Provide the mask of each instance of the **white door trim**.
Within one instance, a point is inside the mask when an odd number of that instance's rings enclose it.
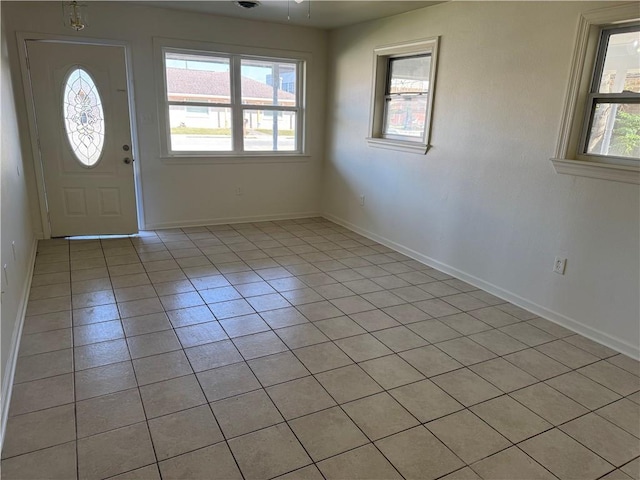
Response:
[[[22,82],[25,100],[33,165],[35,174],[43,238],[47,239],[51,238],[51,231],[49,222],[43,166],[38,141],[35,107],[29,74],[27,48],[27,41],[49,41],[59,43],[68,43],[92,45],[117,46],[124,48],[127,74],[128,95],[133,158],[136,160],[133,164],[136,205],[138,216],[138,226],[141,231],[146,223],[144,215],[141,174],[140,168],[135,103],[135,92],[133,86],[133,69],[130,43],[126,41],[49,34],[29,32],[16,32]]]

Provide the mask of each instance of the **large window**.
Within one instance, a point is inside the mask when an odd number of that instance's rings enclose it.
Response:
[[[590,92],[588,96],[587,115],[583,131],[582,154],[640,160],[640,25],[626,27],[608,28],[602,29]]]
[[[398,45],[376,48],[374,52],[374,86],[370,137],[368,141],[371,146],[425,154],[428,149],[437,51],[437,39],[429,39]]]
[[[165,84],[167,154],[174,156],[241,155],[247,152],[254,154],[279,152],[298,154],[303,152],[302,118],[303,112],[302,90],[303,60],[288,59],[205,52],[163,48],[162,55]]]
[[[556,150],[551,161],[557,173],[596,178],[606,180],[640,184],[640,30],[638,8],[634,2],[585,12],[580,16]]]

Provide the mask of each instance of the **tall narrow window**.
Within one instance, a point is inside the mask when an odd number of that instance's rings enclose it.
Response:
[[[374,50],[374,89],[372,103],[370,136],[366,139],[371,147],[392,149],[410,153],[425,154],[429,148],[430,130],[436,73],[438,45],[438,37],[394,45],[379,47]]]
[[[640,26],[636,25],[627,27],[607,28],[602,30],[590,93],[588,97],[587,114],[583,131],[582,153],[588,155],[636,160],[640,159]]]
[[[105,122],[101,98],[96,85],[89,73],[81,67],[75,67],[68,75],[64,85],[63,100],[63,118],[66,132],[70,147],[77,160],[86,167],[93,167],[100,159],[104,145]]]

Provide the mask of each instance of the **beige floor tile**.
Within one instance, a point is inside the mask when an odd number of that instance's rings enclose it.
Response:
[[[517,443],[540,433],[548,429],[552,428],[552,425],[511,398],[507,396],[502,396],[471,407],[471,411],[477,415],[492,427],[513,443]]]
[[[134,300],[138,300],[146,298],[153,298],[159,296],[155,288],[149,284],[145,284],[147,285],[131,286],[120,288],[116,288],[114,292],[117,302],[121,303]]]
[[[426,313],[435,318],[447,316],[456,314],[461,313],[461,310],[444,301],[440,299],[430,299],[424,301],[416,302],[414,305]]]
[[[441,480],[482,480],[475,472],[468,467],[463,468],[458,470],[441,478]],[[509,478],[504,480],[512,480],[510,476]]]
[[[467,338],[457,338],[454,339],[438,343],[437,347],[464,365],[471,365],[497,357],[495,354],[478,344]]]
[[[385,308],[382,310],[400,323],[405,325],[430,319],[432,317],[411,304],[404,304]]]
[[[419,348],[399,353],[399,355],[423,374],[428,377],[437,375],[461,368],[461,364],[435,346],[426,346]]]
[[[599,416],[593,413],[581,417],[559,427],[563,431],[615,466],[619,467],[636,457],[640,456],[640,440]]]
[[[350,318],[367,331],[372,332],[394,327],[400,326],[400,323],[395,320],[390,316],[381,310],[376,309],[350,315]]]
[[[580,348],[600,358],[608,358],[614,356],[619,353],[614,350],[596,342],[585,337],[581,335],[573,335],[566,338],[565,337],[565,341],[570,343],[575,346]]]
[[[458,314],[439,318],[441,322],[464,335],[469,335],[489,330],[493,328],[487,324],[465,313]]]
[[[182,349],[181,345],[176,335],[172,329],[166,331],[156,332],[127,338],[127,342],[131,355],[133,359],[156,355]]]
[[[67,295],[67,296],[58,297],[39,300],[29,300],[26,311],[26,316],[30,316],[55,312],[71,310],[71,297]]]
[[[234,338],[233,341],[236,347],[246,360],[257,358],[285,351],[288,350],[286,346],[274,332],[270,331]]]
[[[546,380],[570,371],[569,368],[532,348],[507,355],[503,358],[540,380]]]
[[[554,429],[526,441],[519,445],[522,450],[543,466],[549,470],[559,478],[574,479],[578,480],[595,479],[613,470],[613,466],[558,429]]]
[[[137,424],[78,440],[78,474],[80,478],[91,479],[98,479],[108,477],[154,463],[156,459],[146,423]]]
[[[343,405],[343,409],[366,435],[373,441],[409,428],[419,424],[418,420],[409,413],[392,397],[386,391],[378,394],[348,403]]]
[[[295,325],[303,324],[309,321],[298,309],[291,307],[263,312],[260,315],[269,326],[274,329],[282,328]]]
[[[599,480],[631,480],[632,478],[621,470],[619,469],[618,469],[600,478],[602,479]]]
[[[183,348],[187,348],[215,342],[229,338],[217,321],[213,322],[210,322],[178,328],[175,331]]]
[[[430,432],[423,425],[378,441],[375,444],[405,478],[410,479],[434,479],[464,466],[464,463]]]
[[[547,332],[548,333],[558,338],[562,338],[574,335],[574,332],[558,324],[542,318],[538,317],[527,321],[527,323]]]
[[[528,346],[517,340],[495,329],[493,330],[485,331],[468,336],[470,339],[483,346],[499,356],[507,355],[528,348]]]
[[[382,389],[372,378],[357,365],[351,365],[315,375],[317,379],[339,404],[344,403],[382,391]]]
[[[66,328],[57,330],[49,331],[27,335],[23,335],[20,345],[18,357],[33,355],[71,348],[72,346],[72,328]]]
[[[194,375],[190,375],[169,380],[140,387],[140,391],[147,418],[149,419],[187,409],[207,403],[205,397]]]
[[[614,424],[630,433],[636,437],[640,438],[640,406],[637,404],[627,399],[622,399],[596,411],[596,413]]]
[[[310,465],[275,478],[279,480],[323,480],[324,478],[318,469],[315,465]]]
[[[546,381],[547,384],[581,404],[592,410],[599,408],[620,398],[619,395],[595,382],[577,372],[571,372]]]
[[[499,396],[503,394],[500,390],[468,369],[465,368],[431,378],[432,381],[458,401],[467,407],[490,399]]]
[[[134,360],[133,365],[136,375],[137,381],[140,386],[165,380],[181,376],[192,374],[193,371],[183,349],[175,351]]]
[[[163,312],[164,310],[163,306],[158,298],[149,298],[145,299],[137,300],[122,303],[118,303],[118,309],[122,318],[132,317],[155,313]]]
[[[554,425],[558,425],[580,416],[588,412],[586,408],[563,394],[543,383],[540,383],[511,393],[510,396],[534,412]]]
[[[578,372],[621,395],[625,396],[635,392],[640,391],[640,378],[620,368],[605,361],[601,361],[582,368],[578,370]]]
[[[408,350],[425,346],[428,344],[425,340],[404,326],[399,326],[378,331],[373,333],[376,338],[396,353]]]
[[[327,301],[319,301],[321,302],[309,303],[298,305],[297,308],[308,320],[314,322],[320,320],[341,316],[345,314],[335,306]]]
[[[352,337],[345,338],[334,341],[353,361],[360,362],[386,355],[392,354],[393,352],[383,344],[376,339],[372,334],[365,334]]]
[[[407,327],[431,343],[442,342],[460,337],[462,335],[455,330],[449,327],[440,321],[435,319],[431,319],[407,325]]]
[[[185,292],[181,293],[177,293],[163,296],[159,298],[165,310],[174,310],[203,305],[205,303],[201,296],[196,292]]]
[[[328,408],[335,405],[335,401],[326,392],[320,383],[312,377],[307,377],[269,387],[266,390],[270,397],[284,417],[287,420]]]
[[[216,402],[212,403],[211,407],[219,423],[226,438],[231,438],[248,433],[280,423],[284,420],[269,397],[264,390],[258,390],[246,394],[240,395]]]
[[[383,308],[398,305],[405,303],[403,299],[389,291],[380,291],[361,295],[363,296],[361,297],[378,308]],[[406,282],[402,281],[396,277],[380,277],[374,280],[374,281],[385,288],[394,288],[401,285],[409,286]]]
[[[329,341],[329,339],[314,325],[310,323],[288,327],[276,330],[276,333],[285,344],[291,349],[299,348]]]
[[[58,376],[16,384],[12,390],[11,403],[9,411],[9,416],[13,416],[45,409],[74,402],[74,395],[73,374],[66,374]]]
[[[89,398],[107,394],[136,387],[137,385],[133,368],[131,362],[127,361],[98,367],[80,371],[75,373],[75,381],[76,397],[77,401],[83,400]]]
[[[556,337],[527,323],[522,322],[516,324],[508,325],[499,329],[501,331],[532,347],[556,340]]]
[[[347,337],[366,333],[366,331],[350,318],[346,316],[338,317],[315,322],[314,325],[324,333],[329,339],[334,340]]]
[[[125,333],[127,337],[168,330],[172,328],[172,326],[165,312],[152,314],[136,317],[125,318],[122,322]]]
[[[76,347],[94,343],[124,338],[124,333],[121,322],[118,320],[113,321],[103,322],[80,326],[73,328],[74,344]]]
[[[23,329],[23,336],[55,330],[69,328],[72,326],[71,315],[71,311],[64,311],[26,317],[25,317]]]
[[[280,383],[310,375],[309,371],[303,365],[291,352],[283,352],[277,354],[264,357],[249,361],[248,364],[261,383],[264,387]]]
[[[230,340],[225,340],[186,349],[185,352],[194,371],[199,372],[235,363],[242,362],[243,358]]]
[[[471,311],[470,310],[469,314],[482,321],[496,328],[499,328],[519,322],[519,319],[495,307],[489,307]]]
[[[220,441],[220,443],[163,461],[158,464],[162,473],[162,479],[177,479],[190,480],[204,478],[215,480],[241,480],[242,476],[226,443]]]
[[[558,340],[556,341],[537,346],[536,349],[548,356],[562,363],[572,369],[575,369],[598,361],[598,357],[594,356],[587,352],[570,344],[563,340]]]
[[[209,304],[210,309],[218,320],[245,315],[252,314],[256,312],[244,299],[238,299],[236,300],[232,300]]]
[[[157,464],[153,464],[147,466],[124,473],[110,478],[110,480],[161,480],[161,479]]]
[[[384,480],[401,479],[403,478],[394,468],[384,456],[372,445],[366,445],[318,463],[318,467],[326,478],[330,480],[335,480],[348,478],[354,480]]]
[[[74,348],[74,356],[75,370],[78,371],[106,365],[130,360],[129,350],[126,341],[122,339],[86,345]]]
[[[341,350],[334,343],[325,343],[294,350],[294,353],[311,373],[317,373],[351,364],[352,360]]]
[[[229,318],[220,321],[220,324],[223,328],[228,336],[232,338],[266,331],[270,330],[269,325],[263,321],[261,317],[257,314],[251,314],[242,316]]]
[[[2,458],[12,457],[75,440],[75,413],[73,403],[62,406],[11,417],[7,421],[5,436],[2,453]]]
[[[27,454],[3,460],[1,464],[2,474],[2,478],[6,480],[41,480],[46,478],[48,480],[65,480],[76,478],[77,473],[76,464],[76,441],[40,450]]]
[[[510,442],[469,411],[465,410],[428,423],[426,427],[459,457],[468,464],[479,460],[510,446]]]
[[[66,349],[46,353],[18,358],[15,371],[14,383],[20,383],[49,377],[69,373],[73,371],[73,353],[72,349]]]
[[[124,391],[76,402],[77,430],[77,437],[81,438],[137,423],[146,420],[139,392],[136,388]]]
[[[360,363],[360,367],[366,371],[371,377],[385,389],[389,389],[424,379],[425,377],[400,357],[396,354],[378,358]]]
[[[472,468],[480,474],[483,478],[495,480],[512,480],[518,478],[530,480],[553,480],[557,478],[515,446],[491,456],[473,464]]]
[[[288,423],[293,431],[311,457],[316,462],[368,443],[368,439],[339,406],[298,418]]]
[[[314,303],[323,300],[323,297],[310,288],[305,288],[304,286],[290,291],[284,291],[280,293],[293,305],[299,306],[308,303]]]
[[[102,322],[117,320],[120,318],[119,310],[115,304],[110,304],[73,310],[72,314],[73,316],[73,325],[76,326],[92,324]]]
[[[636,459],[620,468],[621,470],[636,480],[640,479],[640,459]]]
[[[286,424],[281,424],[229,440],[229,445],[236,459],[245,478],[258,480],[271,478],[305,466],[311,463],[311,460]]]
[[[503,303],[505,304],[498,305],[497,308],[521,320],[530,320],[537,317],[536,315],[522,308],[512,304],[508,303]]]
[[[622,354],[617,355],[606,359],[608,362],[613,364],[637,376],[640,376],[640,362],[627,356]]]
[[[198,373],[197,377],[204,391],[208,401],[211,402],[232,396],[255,390],[261,388],[260,384],[246,363],[242,362],[213,369]]]
[[[390,394],[421,422],[427,422],[463,409],[463,406],[432,382],[428,380],[424,380],[419,382],[403,386],[389,391]]]
[[[71,286],[69,282],[55,284],[42,286],[35,286],[31,287],[29,294],[29,300],[36,300],[52,298],[63,296],[67,296],[71,295]]]
[[[72,296],[72,308],[77,309],[116,303],[113,290],[109,289],[100,291],[83,293],[74,293]]]
[[[202,323],[214,321],[215,318],[207,306],[197,306],[194,307],[170,311],[167,314],[172,325],[176,328]]]
[[[204,405],[190,409],[152,419],[149,422],[149,429],[158,461],[163,460],[222,441],[224,438],[208,405]]]
[[[473,365],[468,368],[505,392],[510,392],[538,382],[536,378],[501,358],[497,358],[489,361]]]

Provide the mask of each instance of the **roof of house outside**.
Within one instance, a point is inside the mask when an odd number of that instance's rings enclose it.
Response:
[[[166,68],[167,78],[168,95],[177,95],[181,94],[190,95],[197,95],[221,97],[228,97],[230,94],[230,82],[228,72],[220,72],[201,70],[194,70],[175,68]],[[244,76],[241,78],[242,84],[242,93],[244,98],[265,99],[271,100],[273,97],[273,88],[266,84]],[[284,100],[294,101],[296,97],[294,94],[278,89],[278,99]]]

